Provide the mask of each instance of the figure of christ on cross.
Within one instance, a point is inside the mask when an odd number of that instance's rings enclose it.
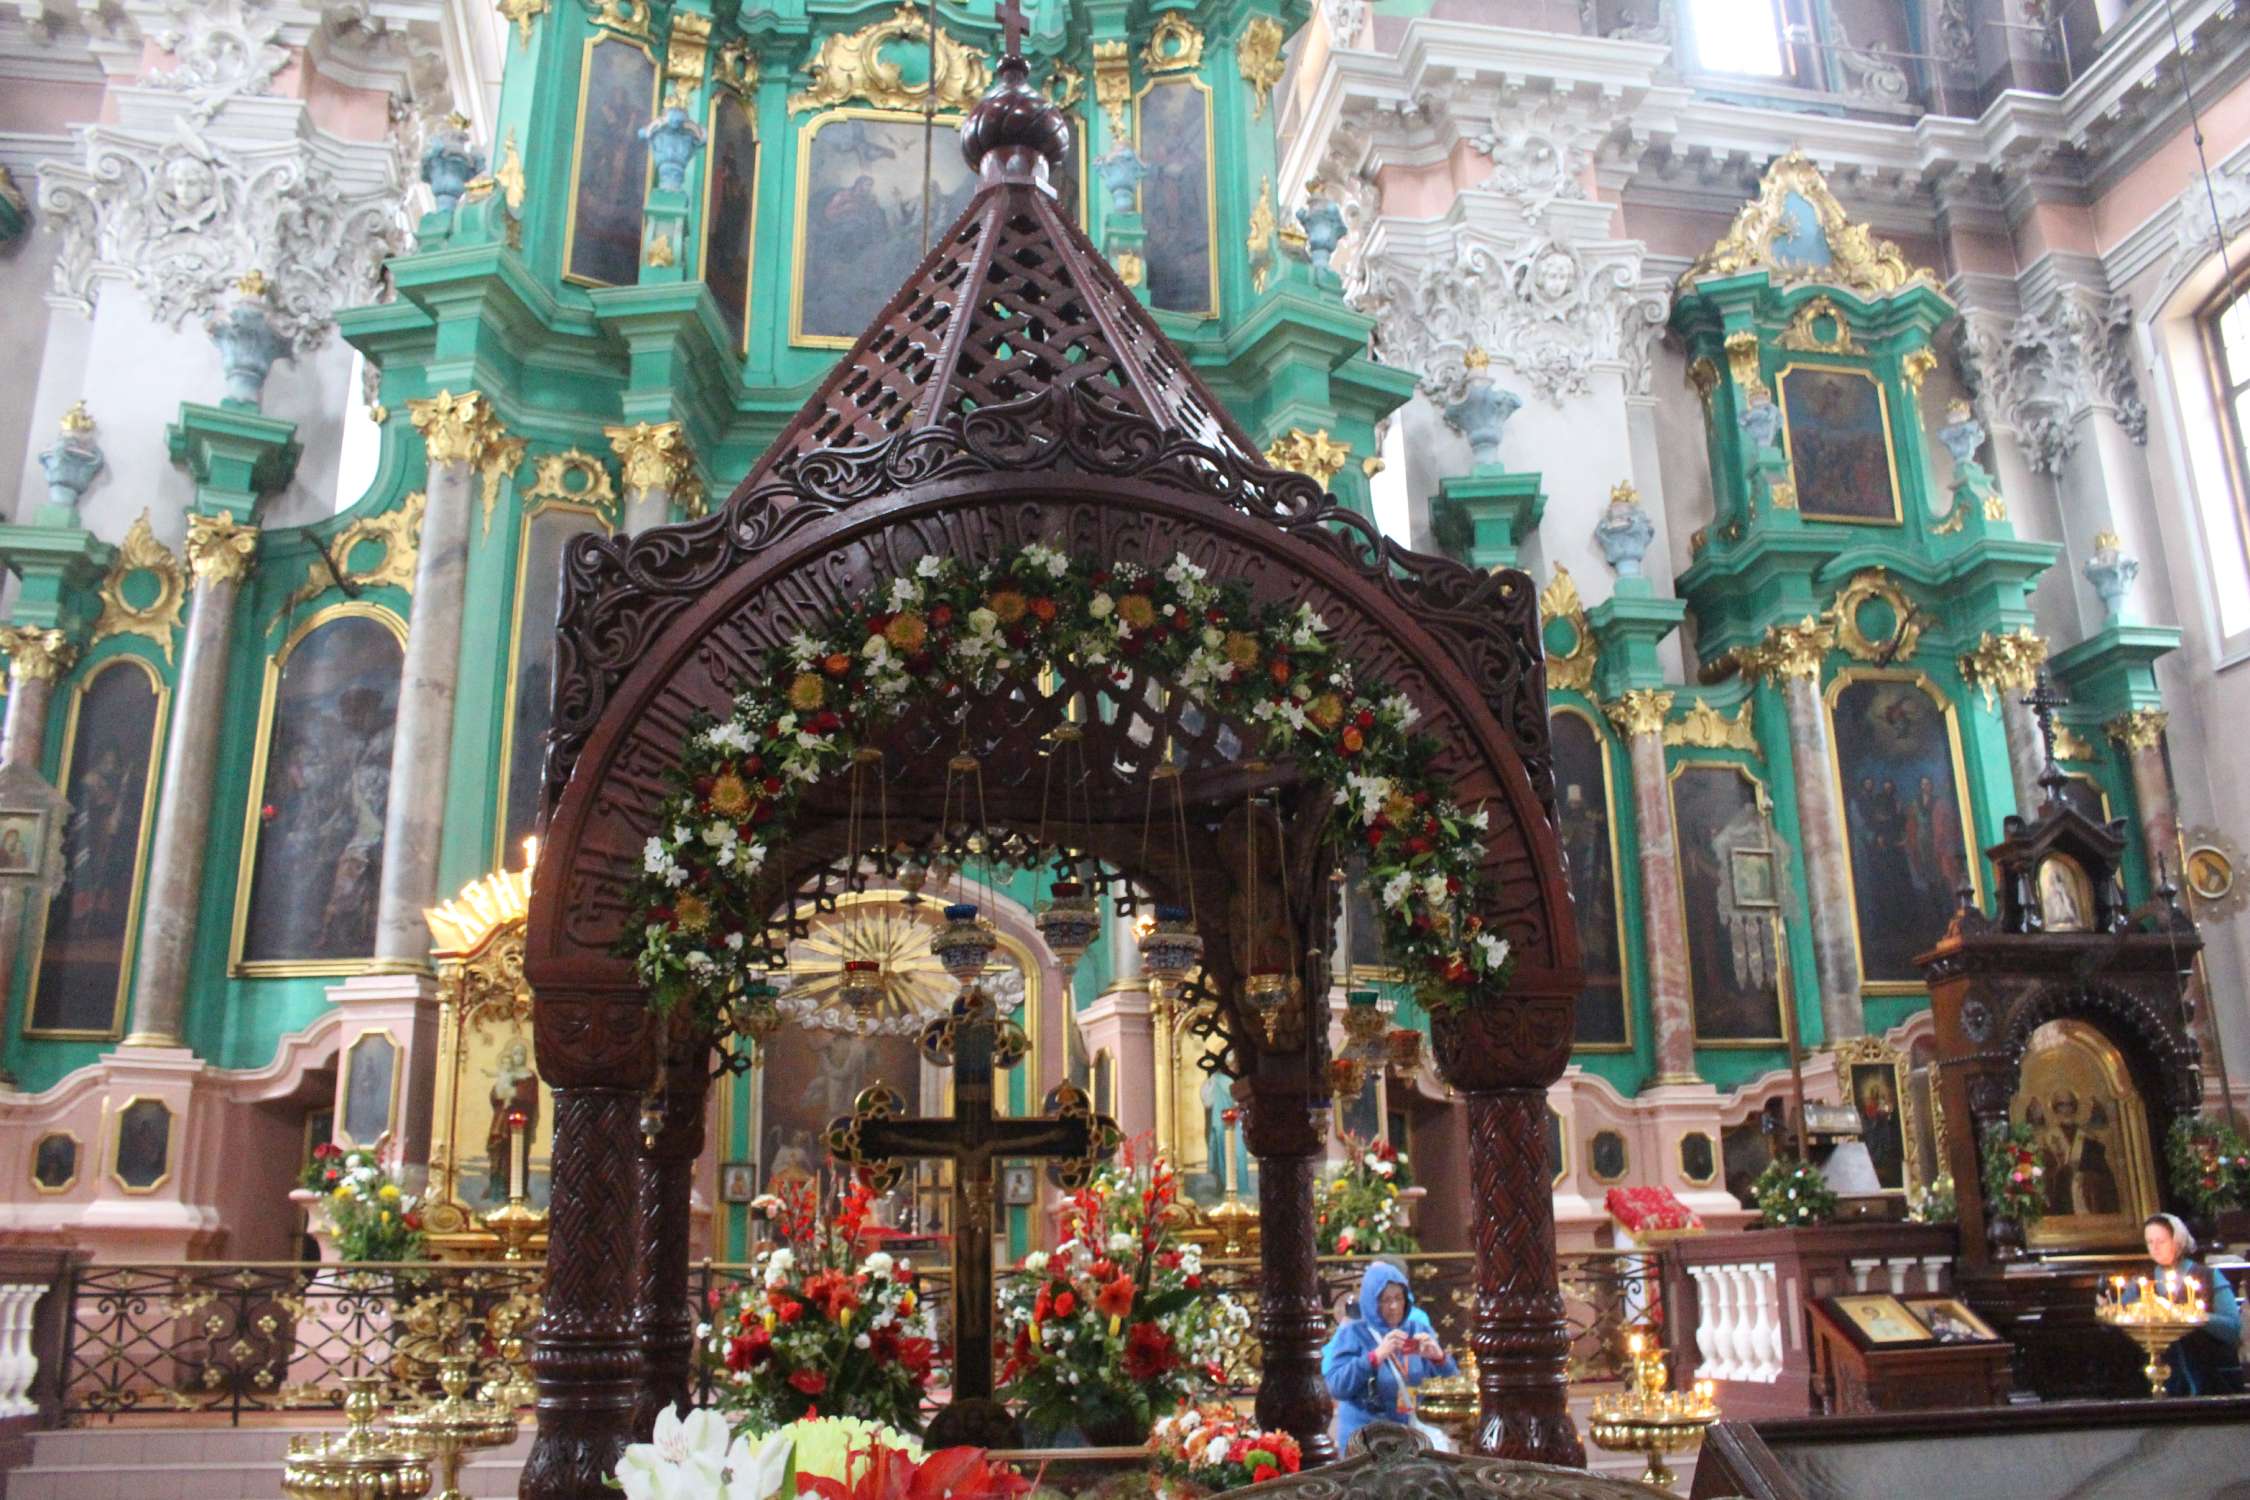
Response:
[[[1022,1030],[1001,1020],[983,986],[971,985],[949,1014],[924,1028],[919,1047],[932,1063],[953,1068],[955,1111],[953,1118],[900,1118],[901,1096],[880,1085],[860,1094],[853,1114],[833,1121],[825,1136],[829,1151],[881,1188],[898,1180],[903,1159],[950,1159],[954,1164],[953,1210],[954,1368],[951,1399],[933,1421],[926,1441],[932,1450],[957,1445],[1002,1449],[1021,1445],[1016,1418],[993,1397],[993,1227],[997,1171],[1003,1160],[1050,1159],[1054,1178],[1067,1190],[1083,1186],[1098,1165],[1112,1155],[1123,1138],[1113,1121],[1095,1113],[1085,1092],[1065,1082],[1049,1093],[1043,1116],[1018,1119],[994,1115],[995,1074],[1021,1060],[1025,1050]]]

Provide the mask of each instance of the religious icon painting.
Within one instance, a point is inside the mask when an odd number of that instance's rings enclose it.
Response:
[[[68,1132],[52,1131],[40,1136],[34,1144],[31,1176],[36,1190],[44,1194],[56,1194],[66,1191],[76,1183],[79,1171],[80,1143],[76,1136]]]
[[[2147,1108],[2121,1051],[2094,1025],[2074,1018],[2047,1022],[2032,1033],[2025,1048],[2009,1110],[2010,1123],[2029,1126],[2041,1164],[2047,1211],[2026,1229],[2026,1241],[2034,1251],[2075,1251],[2138,1246],[2143,1221],[2158,1208],[2159,1185]]]
[[[1932,1336],[1930,1330],[1896,1297],[1885,1294],[1851,1294],[1824,1299],[1833,1312],[1841,1315],[1840,1319],[1870,1345],[1891,1345],[1928,1342]]]
[[[12,877],[35,877],[39,874],[48,821],[45,811],[0,810],[0,880]]]
[[[391,760],[403,657],[403,630],[395,616],[367,604],[342,604],[320,612],[300,626],[269,662],[246,842],[247,891],[237,898],[236,973],[332,974],[353,972],[372,954]]]
[[[1784,420],[1784,443],[1800,513],[1805,519],[1866,523],[1896,523],[1900,518],[1897,477],[1884,390],[1871,374],[1860,370],[1819,365],[1795,364],[1785,368],[1777,379]]]
[[[2043,931],[2050,933],[2083,933],[2092,929],[2095,900],[2091,880],[2083,866],[2067,855],[2051,854],[2040,863],[2037,874],[2039,904]]]
[[[2000,1336],[1975,1311],[1957,1298],[1914,1298],[1904,1303],[1911,1313],[1928,1328],[1931,1337],[1942,1343],[1999,1342]]]
[[[1615,817],[1605,743],[1598,728],[1583,714],[1566,708],[1550,715],[1557,802],[1557,823],[1581,937],[1584,984],[1578,998],[1574,1046],[1583,1049],[1626,1048],[1631,1042],[1624,964],[1625,942],[1619,884]]]
[[[800,138],[791,339],[801,345],[846,348],[864,331],[968,205],[978,184],[955,142],[954,118],[938,116],[936,147],[927,153],[930,176],[925,194],[925,122],[920,114],[899,111],[845,109],[818,114],[804,126]]]
[[[344,1099],[338,1134],[343,1144],[372,1149],[393,1128],[399,1081],[397,1077],[397,1043],[385,1032],[363,1032],[346,1047],[342,1065],[344,1077]]]
[[[1907,1186],[1907,1142],[1903,1102],[1899,1089],[1899,1068],[1895,1062],[1857,1062],[1849,1064],[1847,1081],[1861,1122],[1861,1140],[1870,1155],[1878,1183],[1885,1192],[1904,1192]]]
[[[1916,961],[1945,932],[1963,886],[1979,884],[1952,715],[1925,680],[1912,674],[1863,672],[1840,677],[1829,689],[1836,770],[1844,809],[1863,973],[1869,993],[1920,991],[1923,973]]]
[[[160,1099],[142,1097],[127,1100],[115,1117],[111,1175],[123,1192],[134,1194],[153,1192],[170,1177],[173,1115],[168,1105]]]
[[[1038,1180],[1036,1168],[1026,1164],[1017,1163],[1004,1166],[1001,1171],[1003,1204],[1010,1207],[1028,1207],[1036,1204],[1038,1193]]]
[[[657,102],[657,67],[653,58],[641,45],[612,35],[592,39],[585,48],[564,257],[565,279],[585,285],[628,285],[638,281],[643,218],[652,177],[648,143],[638,133],[655,118]]]
[[[720,1199],[727,1204],[747,1204],[758,1196],[757,1170],[754,1162],[727,1162],[720,1165]]]
[[[561,587],[562,551],[579,534],[609,535],[610,526],[596,508],[570,502],[541,501],[523,520],[514,622],[511,703],[506,719],[507,759],[502,807],[502,863],[512,863],[511,856],[536,829],[540,807],[545,746],[552,713],[551,691]]]
[[[1146,241],[1147,271],[1151,303],[1159,309],[1198,316],[1215,316],[1218,308],[1217,259],[1215,245],[1215,170],[1210,89],[1194,77],[1182,75],[1155,79],[1140,94],[1134,146],[1146,169],[1139,194]]]
[[[1628,1146],[1625,1137],[1618,1131],[1605,1129],[1594,1133],[1589,1144],[1589,1169],[1596,1181],[1608,1184],[1622,1181],[1629,1168]]]
[[[703,253],[700,262],[704,282],[711,291],[739,354],[747,354],[748,313],[755,227],[758,151],[754,116],[748,101],[722,89],[713,99],[708,132],[708,164],[705,181]]]
[[[26,1031],[31,1035],[113,1037],[121,1032],[131,967],[133,927],[148,827],[154,815],[150,773],[162,741],[165,700],[155,670],[137,657],[117,657],[83,682],[73,699],[60,778],[69,809],[62,826],[60,887],[47,899]],[[45,848],[45,830],[13,827],[18,842],[35,850]]]
[[[1753,876],[1746,888],[1737,882],[1737,854],[1773,851],[1772,835],[1760,805],[1760,787],[1734,763],[1686,762],[1674,769],[1672,792],[1681,863],[1681,889],[1688,943],[1696,1037],[1699,1045],[1770,1044],[1781,1041],[1776,911],[1755,900],[1766,888]]]
[[[1698,1130],[1681,1135],[1678,1144],[1678,1155],[1681,1174],[1690,1183],[1706,1186],[1716,1182],[1718,1173],[1717,1146],[1710,1134]]]

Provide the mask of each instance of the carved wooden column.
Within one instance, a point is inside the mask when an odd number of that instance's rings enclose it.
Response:
[[[1568,1359],[1571,1339],[1558,1282],[1550,1166],[1545,1157],[1545,1087],[1566,1061],[1571,1028],[1568,1009],[1537,1016],[1526,1003],[1504,1000],[1469,1009],[1441,1011],[1432,1017],[1433,1054],[1440,1074],[1466,1098],[1477,1297],[1472,1343],[1477,1357],[1482,1416],[1477,1449],[1485,1455],[1583,1468],[1586,1454],[1568,1410]]]
[[[636,1323],[638,1215],[633,1211],[637,1190],[639,1089],[620,1081],[617,1085],[557,1084],[547,1280],[543,1315],[538,1324],[531,1361],[538,1389],[536,1435],[518,1492],[527,1500],[612,1500],[607,1482],[630,1440],[645,1359]],[[541,1066],[548,1066],[548,1047],[541,1046]]]
[[[635,1313],[642,1364],[640,1389],[632,1417],[636,1439],[647,1441],[660,1411],[689,1401],[696,1315],[688,1297],[692,1184],[704,1137],[704,1113],[708,1090],[704,1067],[709,1049],[699,1041],[692,1047],[675,1048],[667,1076],[672,1084],[663,1091],[662,1126],[651,1145],[644,1135],[638,1160],[636,1234],[638,1257]]]
[[[1254,1411],[1259,1426],[1287,1431],[1300,1442],[1306,1464],[1324,1463],[1338,1456],[1329,1428],[1331,1405],[1321,1368],[1321,1351],[1329,1332],[1330,1316],[1320,1291],[1313,1184],[1315,1164],[1326,1144],[1308,1092],[1296,1080],[1256,1077],[1237,1085],[1236,1097],[1245,1105],[1247,1144],[1258,1160],[1261,1251],[1258,1333],[1264,1356]],[[1267,1066],[1300,1062],[1293,1058],[1275,1058]]]

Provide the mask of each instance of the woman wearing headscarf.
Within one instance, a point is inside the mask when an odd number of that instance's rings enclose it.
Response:
[[[1457,1363],[1444,1352],[1426,1321],[1415,1312],[1406,1277],[1395,1265],[1378,1261],[1367,1266],[1359,1291],[1359,1316],[1338,1327],[1323,1352],[1325,1382],[1337,1403],[1337,1443],[1344,1448],[1360,1428],[1372,1421],[1406,1422],[1400,1392],[1431,1377],[1458,1373]]]
[[[2155,1268],[2155,1281],[2161,1286],[2169,1275],[2184,1281],[2191,1279],[2207,1287],[2210,1322],[2172,1344],[2164,1357],[2173,1369],[2165,1388],[2172,1395],[2208,1395],[2241,1393],[2245,1387],[2238,1351],[2242,1327],[2240,1305],[2226,1277],[2192,1258],[2198,1244],[2185,1223],[2173,1214],[2157,1214],[2144,1222],[2144,1239]]]

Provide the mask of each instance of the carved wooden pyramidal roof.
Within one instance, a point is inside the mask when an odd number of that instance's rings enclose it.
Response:
[[[916,428],[962,427],[998,407],[1014,414],[1009,441],[1029,445],[1018,459],[1025,468],[1040,467],[1039,444],[1080,445],[1119,418],[1129,429],[1145,423],[1242,466],[1264,467],[1258,449],[1196,377],[1096,247],[1065,216],[1048,179],[1070,148],[1070,129],[1061,112],[1030,85],[1011,16],[1008,45],[991,88],[961,126],[963,152],[981,183],[966,210],[748,474],[738,494],[789,473],[814,452],[869,447]]]

